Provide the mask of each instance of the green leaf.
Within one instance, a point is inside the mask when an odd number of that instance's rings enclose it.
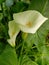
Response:
[[[0,41],[0,53],[1,55],[4,50],[6,46],[3,42]],[[1,39],[0,38],[0,40],[1,40]]]
[[[11,11],[14,13],[21,12],[25,10],[27,10],[28,6],[28,4],[26,4],[20,1],[21,2],[18,2],[11,7]],[[21,6],[20,7],[20,5],[21,5]]]
[[[38,58],[37,62],[39,65],[48,65],[49,64],[49,51],[46,46],[43,46],[43,50],[40,56],[40,57]],[[40,58],[40,59],[39,58]]]
[[[8,44],[2,54],[0,54],[0,65],[17,65],[18,64],[17,61],[17,55],[15,51],[15,49],[11,48]]]
[[[23,60],[21,65],[39,65],[37,63],[31,60],[28,56],[24,55],[23,59],[21,60]]]
[[[28,9],[31,9],[40,11],[42,13],[45,9],[46,5],[48,1],[49,0],[32,0],[30,5]]]
[[[0,6],[0,10],[2,10],[1,5]]]
[[[6,0],[0,0],[0,4],[4,2]]]
[[[3,13],[0,13],[0,19],[1,21],[3,17]]]

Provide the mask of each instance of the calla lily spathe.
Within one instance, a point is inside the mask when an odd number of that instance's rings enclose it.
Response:
[[[19,26],[21,30],[22,31],[26,33],[35,33],[39,28],[48,18],[44,17],[42,14],[37,11],[33,10],[27,10],[29,11],[25,11],[20,13],[13,14],[14,21],[19,24]]]
[[[48,18],[44,17],[42,14],[37,11],[33,10],[29,10],[27,11],[26,11],[18,13],[13,14],[13,18],[14,20],[9,22],[8,27],[9,25],[9,31],[8,31],[10,38],[11,39],[8,39],[9,44],[14,47],[15,45],[16,36],[17,36],[20,30],[26,33],[30,33],[34,34],[39,28]]]
[[[8,39],[9,44],[14,47],[15,45],[15,43],[16,37],[20,30],[18,26],[14,21],[13,19],[13,21],[9,21],[8,27],[9,25],[9,31],[8,31],[10,38],[11,39]]]

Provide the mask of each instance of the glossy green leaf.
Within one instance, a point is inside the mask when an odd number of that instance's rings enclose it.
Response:
[[[0,53],[0,65],[17,65],[18,64],[17,60],[17,56],[15,50],[8,45],[7,45],[5,49],[1,55]]]

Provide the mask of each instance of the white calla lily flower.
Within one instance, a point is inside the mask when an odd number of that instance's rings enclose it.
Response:
[[[17,36],[20,30],[26,33],[30,33],[34,34],[39,28],[48,18],[44,17],[42,14],[37,11],[33,10],[29,10],[27,11],[26,11],[18,13],[13,14],[13,16],[14,20],[9,22],[8,27],[9,25],[9,31],[8,31],[10,38],[11,39],[8,39],[9,44],[14,47],[15,45],[16,36]]]
[[[42,14],[37,11],[33,10],[29,10],[27,11],[26,11],[18,13],[13,14],[14,21],[19,24],[19,26],[21,30],[22,31],[26,33],[35,33],[39,28],[48,18],[44,17]]]
[[[11,39],[8,39],[9,44],[14,47],[15,45],[16,36],[17,36],[20,30],[17,24],[13,21],[9,21],[8,27],[9,25],[9,31],[8,31],[10,38]]]

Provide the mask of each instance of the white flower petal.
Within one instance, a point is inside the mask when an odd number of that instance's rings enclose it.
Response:
[[[46,20],[48,19],[46,18],[42,21],[44,22],[39,22],[30,28],[26,27],[27,26],[19,25],[19,26],[21,30],[22,31],[26,33],[34,33],[32,34],[36,33],[36,32],[39,28],[45,21]]]
[[[10,38],[14,36],[16,34],[17,35],[18,34],[20,30],[18,26],[20,26],[14,22],[16,21],[9,21],[8,27],[9,25],[9,31],[8,31]]]
[[[24,12],[18,13],[13,15],[13,17],[16,23],[17,23],[21,26],[19,26],[23,32],[30,33],[35,33],[38,29],[48,18],[44,17],[42,14],[37,11],[33,10],[29,10]]]
[[[13,46],[14,45],[15,47],[15,43],[16,37],[18,34],[20,30],[18,26],[20,26],[13,21],[9,21],[8,27],[9,25],[9,31],[8,31],[10,38],[11,39],[8,39],[9,44]]]
[[[14,37],[7,40],[9,44],[13,47],[15,47],[15,46],[16,34]]]
[[[37,19],[38,13],[38,12],[34,10],[29,10],[27,11],[26,11],[18,13],[13,14],[13,17],[16,23],[24,25],[26,25],[27,22],[32,22],[33,21],[34,22],[36,16]]]

